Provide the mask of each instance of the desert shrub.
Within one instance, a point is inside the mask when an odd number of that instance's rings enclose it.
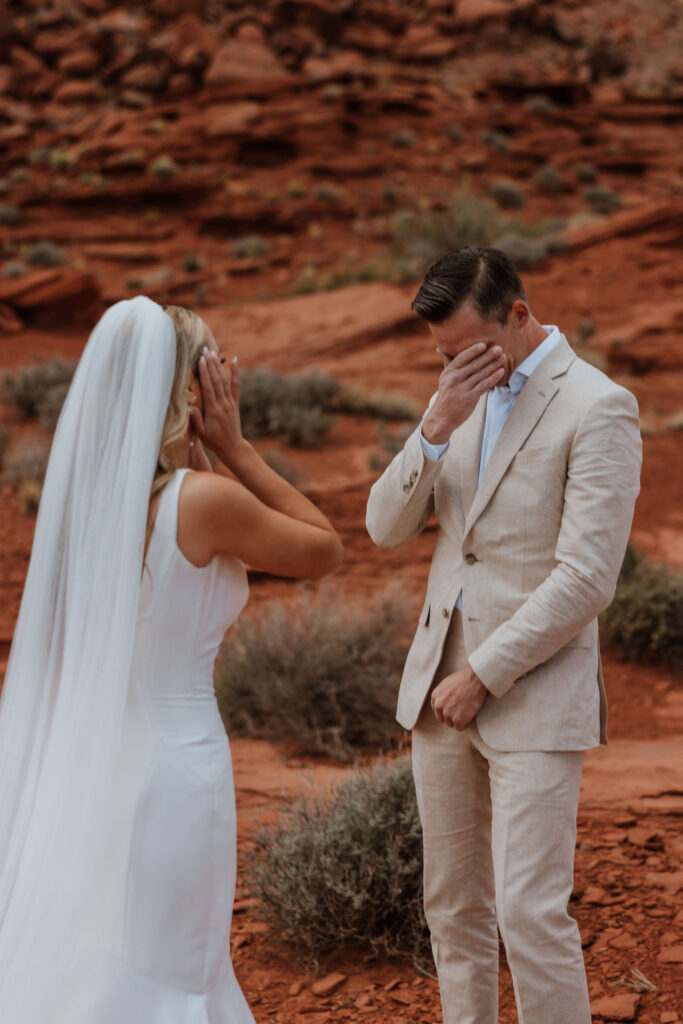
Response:
[[[574,166],[574,171],[578,179],[586,184],[595,182],[597,179],[597,171],[593,164],[583,161],[579,161]]]
[[[150,163],[147,169],[149,173],[163,179],[169,180],[178,174],[179,168],[174,159],[169,155],[160,155]]]
[[[49,445],[46,440],[28,437],[22,437],[5,456],[3,463],[4,468],[3,477],[4,481],[10,483],[20,483],[25,481],[42,482],[46,472],[49,455]]]
[[[334,422],[333,417],[326,412],[332,398],[338,392],[339,384],[333,377],[317,372],[298,375],[284,375],[264,366],[243,371],[240,404],[242,425],[245,436],[253,438],[267,436],[276,436],[295,447],[303,447],[319,443],[324,439]]]
[[[446,129],[446,134],[452,141],[457,142],[461,141],[463,137],[463,130],[461,126],[457,124],[450,124]]]
[[[292,179],[285,184],[285,193],[289,199],[305,198],[307,192],[307,188],[304,182],[297,179]]]
[[[557,109],[556,105],[550,97],[544,94],[532,94],[527,97],[524,102],[524,106],[530,113],[543,116],[548,116],[554,114]]]
[[[3,276],[10,278],[17,278],[23,276],[26,271],[26,265],[20,260],[9,260],[3,266]]]
[[[0,203],[0,224],[10,226],[15,226],[21,223],[23,219],[22,209],[14,204],[8,203]]]
[[[628,660],[656,660],[670,665],[679,670],[683,668],[683,575],[665,566],[648,563],[633,546],[628,545],[613,601],[600,617],[601,629],[605,639],[619,649]]]
[[[393,217],[391,231],[397,279],[406,281],[422,277],[429,266],[449,250],[471,245],[475,246],[488,245],[499,231],[501,221],[494,203],[462,188],[454,197],[448,211],[436,214],[421,214],[411,211],[401,211]]]
[[[491,184],[490,189],[490,193],[496,201],[502,208],[507,209],[521,208],[524,204],[524,196],[519,186],[513,181],[506,179],[499,179]]]
[[[335,788],[327,797],[315,796],[292,803],[278,822],[253,834],[258,849],[247,857],[247,884],[251,893],[259,902],[260,916],[271,924],[271,939],[294,954],[302,965],[317,967],[324,956],[340,947],[361,945],[375,954],[409,956],[418,967],[430,962],[429,937],[422,906],[422,835],[409,757],[403,757],[390,764],[379,764],[370,772],[357,774]]]
[[[315,198],[321,201],[331,203],[338,203],[343,201],[345,197],[344,191],[340,188],[331,183],[320,183],[314,187],[313,194]]]
[[[495,151],[500,152],[506,152],[508,148],[508,137],[503,133],[494,129],[484,129],[480,134],[480,138],[482,142],[490,147]]]
[[[4,462],[5,455],[11,439],[12,433],[11,429],[3,424],[0,424],[0,470],[2,470]]]
[[[42,484],[34,480],[26,480],[20,484],[17,490],[17,498],[24,514],[27,515],[35,515],[38,510],[42,493]]]
[[[420,411],[414,399],[406,395],[383,391],[368,392],[350,385],[343,385],[336,396],[335,407],[342,412],[369,416],[381,419],[416,421],[419,417]]]
[[[65,250],[55,243],[48,240],[42,240],[27,244],[24,254],[26,261],[33,266],[44,268],[52,268],[62,266],[66,263],[68,258]]]
[[[252,259],[265,254],[269,251],[269,247],[265,239],[258,235],[248,235],[235,239],[231,244],[232,255],[237,259]]]
[[[564,187],[557,167],[551,163],[546,163],[535,172],[532,177],[535,184],[541,191],[551,194],[561,192]]]
[[[512,232],[508,232],[493,241],[493,245],[505,253],[512,261],[518,269],[523,270],[531,269],[541,263],[548,256],[548,241],[543,238],[531,238]]]
[[[190,273],[195,273],[201,271],[204,267],[204,261],[202,257],[192,253],[187,253],[183,260],[183,271]]]
[[[390,144],[396,148],[412,148],[416,145],[417,139],[415,133],[410,129],[406,128],[392,132],[389,137]]]
[[[292,462],[286,459],[277,450],[267,451],[262,453],[262,457],[268,466],[276,472],[284,479],[293,486],[297,486],[300,480],[300,471]]]
[[[606,215],[615,211],[621,207],[621,201],[619,196],[612,190],[605,186],[595,185],[587,187],[583,191],[583,197],[595,213]]]
[[[58,172],[66,171],[72,168],[77,162],[77,154],[73,151],[62,149],[57,147],[50,150],[49,155],[48,162],[51,169]]]
[[[225,638],[217,655],[214,679],[218,701],[228,730],[233,734],[265,737],[307,753],[327,755],[341,761],[350,759],[356,751],[389,748],[396,729],[394,717],[395,696],[405,652],[403,626],[410,613],[405,603],[389,591],[363,607],[325,588],[315,597],[305,596],[290,605],[274,604],[251,619],[245,617]]]
[[[16,407],[27,417],[37,417],[48,430],[54,429],[77,364],[76,360],[66,360],[58,355],[48,361],[19,368],[14,374],[5,371],[3,384],[5,397],[8,402]]]
[[[591,319],[583,318],[577,325],[576,332],[579,342],[585,342],[595,334],[595,325]]]

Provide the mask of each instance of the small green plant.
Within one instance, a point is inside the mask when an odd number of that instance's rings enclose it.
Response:
[[[285,193],[288,198],[293,199],[300,199],[305,197],[307,193],[306,185],[302,182],[293,178],[292,180],[288,181],[285,187]]]
[[[404,656],[404,629],[410,610],[398,595],[387,591],[364,608],[325,588],[314,598],[307,595],[294,604],[275,604],[252,619],[245,618],[226,635],[215,662],[214,683],[221,712],[231,734],[265,737],[301,753],[324,755],[339,761],[351,760],[356,752],[388,749],[396,737],[394,703]]]
[[[194,273],[201,271],[204,267],[205,263],[203,258],[194,253],[187,253],[183,260],[183,268],[185,272]]]
[[[524,102],[524,106],[526,110],[533,114],[543,116],[551,116],[557,111],[557,107],[554,101],[548,96],[544,94],[532,94],[527,97]]]
[[[231,244],[231,250],[235,259],[253,259],[268,253],[269,249],[268,244],[264,238],[258,235],[247,235],[233,240]]]
[[[0,470],[2,470],[6,452],[12,437],[12,429],[0,423]]]
[[[396,148],[413,148],[416,144],[417,138],[413,130],[407,129],[400,129],[391,133],[389,137],[390,144]]]
[[[506,179],[500,179],[491,183],[490,188],[490,193],[499,205],[504,209],[513,209],[520,208],[525,204],[524,195],[520,187],[513,181]]]
[[[48,240],[40,240],[26,245],[24,255],[26,262],[33,266],[44,268],[53,268],[62,266],[66,264],[68,259],[66,251],[55,243]]]
[[[42,484],[34,480],[26,480],[19,485],[17,492],[17,498],[24,514],[27,515],[35,515],[38,510],[42,493]]]
[[[68,171],[77,164],[78,157],[77,153],[72,150],[67,150],[59,148],[55,148],[50,151],[49,158],[49,166],[53,171],[60,172]]]
[[[343,201],[345,197],[345,191],[331,183],[322,183],[315,186],[313,192],[314,198],[320,201],[332,204],[339,203]]]
[[[621,201],[619,196],[612,190],[605,186],[597,185],[587,187],[583,191],[583,198],[589,205],[594,212],[603,215],[607,215],[618,210],[621,206]]]
[[[28,418],[37,417],[46,429],[52,430],[56,425],[63,402],[70,385],[77,364],[76,360],[66,360],[58,355],[46,362],[33,364],[20,368],[14,373],[5,372],[3,382],[4,396],[9,403],[17,408]]]
[[[584,318],[577,325],[576,332],[577,338],[580,343],[584,343],[595,334],[595,325],[592,320]]]
[[[457,124],[452,124],[447,127],[446,132],[447,136],[454,142],[460,142],[463,137],[463,130],[461,126]]]
[[[165,180],[169,180],[175,177],[179,171],[179,167],[173,158],[169,155],[160,155],[149,164],[147,172]]]
[[[503,133],[494,129],[483,129],[480,134],[480,138],[482,142],[497,152],[506,152],[509,147],[508,137]]]
[[[536,170],[532,177],[535,184],[540,191],[550,194],[554,194],[563,191],[564,186],[557,167],[551,163],[547,163]]]
[[[619,649],[628,661],[653,660],[665,663],[678,670],[683,669],[683,575],[667,567],[650,563],[630,544],[627,549],[612,603],[600,616],[601,629],[606,640]]]
[[[327,411],[339,389],[339,385],[335,378],[316,372],[298,375],[283,375],[265,366],[243,371],[241,378],[240,410],[243,429],[246,437],[276,436],[294,447],[304,447],[318,444],[325,439],[335,420]]]
[[[3,276],[10,278],[18,278],[24,275],[26,271],[26,265],[20,260],[10,260],[5,263],[2,270]]]
[[[23,221],[23,213],[20,207],[14,204],[8,203],[0,203],[0,224],[7,226],[15,226],[19,224]]]
[[[392,763],[381,763],[366,773],[358,773],[337,787],[326,797],[314,796],[298,801],[286,809],[280,821],[253,834],[258,848],[247,859],[248,889],[258,901],[259,916],[271,924],[271,942],[295,955],[301,966],[317,968],[326,955],[341,947],[358,946],[378,955],[409,957],[418,968],[432,966],[429,937],[423,910],[423,884],[422,831],[418,812],[410,759],[403,757]]]
[[[44,478],[49,457],[49,443],[41,438],[21,437],[5,456],[3,463],[4,467],[3,476],[4,481],[10,483],[21,483],[26,481],[41,482]]]
[[[593,164],[583,161],[579,161],[574,166],[574,172],[579,181],[587,184],[595,182],[598,176],[597,171]]]

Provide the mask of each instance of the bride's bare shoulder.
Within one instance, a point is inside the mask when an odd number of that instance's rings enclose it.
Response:
[[[228,505],[233,501],[237,500],[243,490],[243,486],[232,478],[217,472],[192,470],[186,474],[181,484],[180,495],[180,501],[191,515],[213,510],[217,507]]]

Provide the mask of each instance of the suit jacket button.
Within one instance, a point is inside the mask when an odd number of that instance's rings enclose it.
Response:
[[[467,553],[465,556],[465,560],[467,564],[471,565],[475,564],[478,560],[474,553]]]
[[[442,607],[442,614],[444,618],[448,618],[449,616],[449,612],[448,608],[444,607],[443,609]]]

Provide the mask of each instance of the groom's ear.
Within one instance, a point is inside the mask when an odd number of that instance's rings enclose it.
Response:
[[[521,329],[526,326],[531,316],[531,312],[528,305],[523,299],[516,299],[512,304],[508,318],[508,323],[517,329]]]

